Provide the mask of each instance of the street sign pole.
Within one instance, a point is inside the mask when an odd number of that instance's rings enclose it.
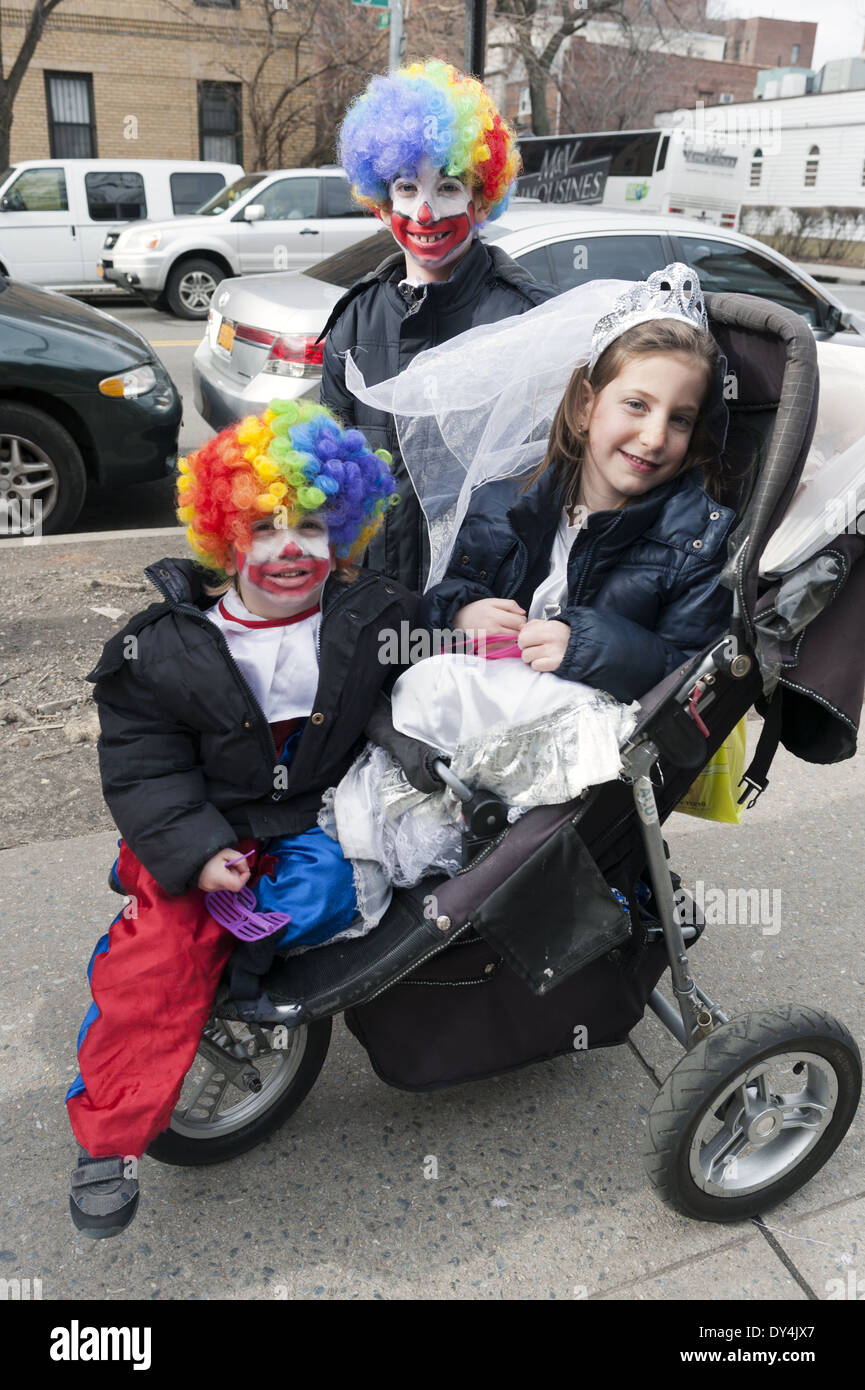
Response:
[[[486,0],[466,0],[464,63],[466,72],[475,76],[482,81],[484,77],[486,40]]]
[[[401,56],[403,25],[403,0],[389,0],[390,19],[389,40],[389,70],[394,71],[399,68],[401,61]]]

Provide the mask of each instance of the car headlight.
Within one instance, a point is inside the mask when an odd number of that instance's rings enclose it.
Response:
[[[157,249],[162,239],[162,232],[153,229],[141,228],[127,234],[123,241],[123,245],[119,249],[132,252]]]
[[[148,365],[144,365],[119,375],[100,380],[98,388],[101,394],[109,397],[122,398],[135,398],[153,390],[157,381],[155,371]]]

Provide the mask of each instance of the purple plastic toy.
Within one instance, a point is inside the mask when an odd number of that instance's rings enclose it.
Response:
[[[243,941],[255,941],[267,937],[284,928],[291,920],[290,915],[282,912],[260,912],[256,910],[256,902],[254,894],[248,886],[244,886],[238,893],[227,890],[220,890],[206,893],[205,900],[208,912],[217,922]]]

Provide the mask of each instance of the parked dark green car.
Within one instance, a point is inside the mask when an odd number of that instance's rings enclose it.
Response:
[[[81,511],[88,484],[116,487],[162,478],[174,468],[182,409],[180,396],[162,363],[141,335],[102,312],[61,295],[0,277],[0,535],[69,531]]]

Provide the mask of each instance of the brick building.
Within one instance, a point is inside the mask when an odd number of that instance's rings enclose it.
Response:
[[[748,65],[714,61],[669,53],[633,54],[611,46],[575,41],[568,50],[562,72],[560,126],[562,130],[609,130],[652,127],[656,111],[670,105],[669,93],[677,92],[676,105],[693,108],[699,100],[706,105],[751,100],[758,70]]]
[[[85,0],[65,0],[51,15],[15,101],[10,160],[56,156],[215,159],[252,165],[256,147],[249,96],[237,74],[251,73],[263,50],[261,0]],[[314,120],[308,95],[281,151],[284,164],[297,163],[314,139]],[[7,72],[19,47],[31,0],[11,0],[1,8]],[[279,92],[278,74],[272,58],[259,87],[262,99]]]
[[[554,130],[579,131],[651,128],[656,111],[671,106],[670,95],[676,93],[675,106],[694,108],[699,100],[706,106],[751,100],[760,69],[750,65],[658,52],[630,52],[619,46],[598,44],[574,38],[563,59],[560,87],[551,82],[548,87],[548,104]],[[507,118],[519,128],[527,130],[529,123],[524,96],[524,82],[507,83],[505,110]]]
[[[725,24],[727,43],[725,57],[727,61],[747,63],[762,68],[798,67],[807,68],[811,66],[817,27],[817,22],[786,21],[772,18],[757,17],[728,19]]]

